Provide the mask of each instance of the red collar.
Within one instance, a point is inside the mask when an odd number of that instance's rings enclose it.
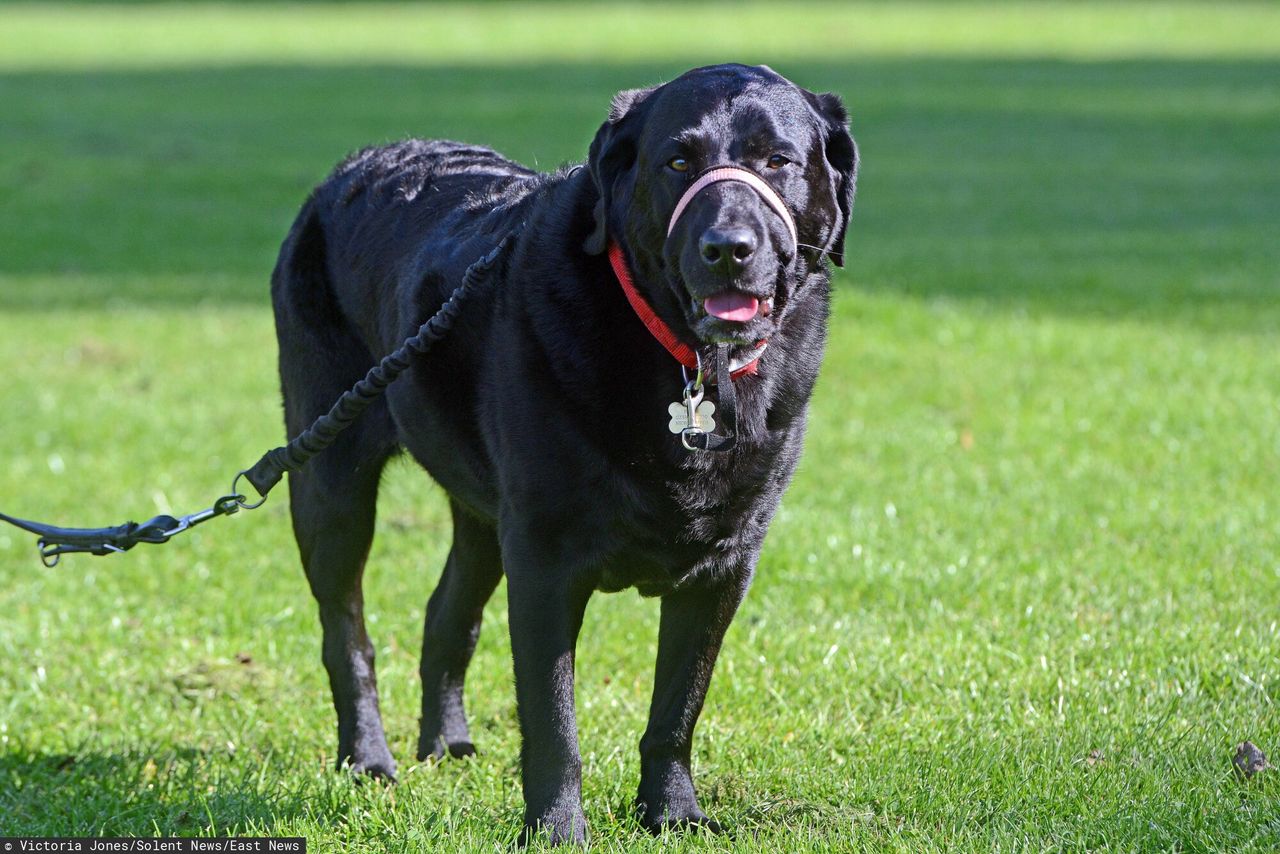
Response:
[[[623,251],[617,242],[611,240],[608,247],[608,256],[614,272],[632,308],[650,333],[674,359],[691,371],[695,371],[699,365],[694,350],[679,340],[671,328],[660,319],[635,286],[629,271]],[[755,374],[758,370],[760,357],[768,342],[762,340],[753,351],[751,360],[731,371],[730,377],[734,379],[747,374]]]

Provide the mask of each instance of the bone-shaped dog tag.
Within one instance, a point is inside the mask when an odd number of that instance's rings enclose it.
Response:
[[[715,410],[715,404],[709,401],[703,400],[701,394],[695,397],[687,398],[685,402],[671,403],[668,408],[671,419],[668,426],[671,433],[678,435],[691,426],[705,433],[712,433],[715,429],[715,422],[713,417]]]

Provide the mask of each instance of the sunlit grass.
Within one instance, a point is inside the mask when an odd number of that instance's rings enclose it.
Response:
[[[676,3],[576,2],[288,3],[128,3],[97,6],[80,3],[15,3],[8,8],[0,35],[0,67],[21,69],[199,67],[204,65],[378,63],[484,65],[555,61],[613,64],[688,59],[709,61],[731,56],[750,61],[802,61],[911,56],[1113,58],[1277,58],[1280,54],[1280,9],[1270,3],[1119,2],[1047,0],[992,3],[927,0],[923,2],[802,2],[782,4],[752,0],[745,2]]]

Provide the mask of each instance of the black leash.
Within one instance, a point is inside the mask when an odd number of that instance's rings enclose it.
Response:
[[[210,519],[260,507],[285,473],[301,468],[311,457],[329,447],[341,433],[409,367],[411,358],[424,354],[453,328],[463,302],[483,283],[500,258],[509,250],[524,227],[522,223],[505,236],[492,250],[466,268],[462,281],[441,307],[399,348],[384,358],[336,402],[328,413],[316,419],[308,428],[284,446],[270,450],[250,468],[235,475],[230,494],[221,497],[208,509],[179,517],[161,515],[140,524],[130,522],[107,528],[65,528],[21,519],[0,513],[0,520],[37,535],[41,559],[46,567],[56,566],[62,554],[79,553],[102,555],[127,551],[139,543],[160,544]],[[236,488],[243,476],[258,492],[259,500],[251,504]]]
[[[314,455],[326,449],[410,365],[410,358],[424,354],[451,330],[467,297],[482,283],[499,259],[512,245],[524,227],[522,223],[506,235],[491,251],[467,267],[462,281],[439,310],[427,321],[399,349],[388,355],[351,389],[344,393],[329,411],[287,444],[267,452],[250,468],[236,476],[245,477],[259,494],[261,503],[286,472],[298,470]]]

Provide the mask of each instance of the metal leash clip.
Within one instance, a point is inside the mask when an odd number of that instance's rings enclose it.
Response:
[[[679,435],[684,448],[691,451],[703,449],[698,440],[706,434],[714,431],[716,426],[714,418],[715,404],[704,399],[703,371],[700,355],[695,354],[697,367],[694,376],[690,378],[688,369],[682,365],[681,370],[684,383],[681,402],[671,404],[668,409],[671,420],[668,426],[670,431]]]
[[[0,519],[39,536],[37,544],[42,562],[48,569],[56,566],[64,553],[87,553],[99,556],[127,551],[139,543],[156,544],[165,543],[172,537],[213,518],[238,512],[243,505],[244,496],[233,494],[221,497],[209,508],[177,518],[166,515],[157,516],[141,524],[130,522],[115,527],[99,528],[66,528],[33,522],[0,514]]]

